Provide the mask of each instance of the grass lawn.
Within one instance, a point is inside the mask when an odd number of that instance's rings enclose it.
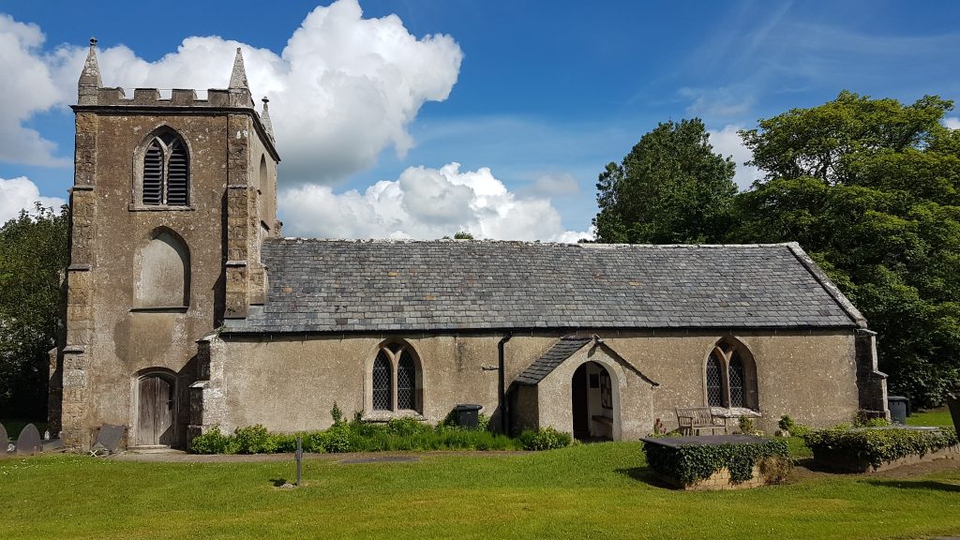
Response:
[[[916,412],[906,419],[906,425],[923,426],[953,426],[951,415],[947,407],[939,408],[920,412]]]
[[[245,463],[147,463],[107,460],[75,455],[56,455],[0,461],[0,538],[384,538],[710,538],[916,538],[960,533],[960,466],[912,478],[804,474],[788,485],[741,491],[695,493],[670,490],[648,483],[640,443],[603,443],[538,453],[495,456],[421,454],[420,462],[348,464],[322,459],[305,460],[304,487],[286,490],[275,487],[275,482],[294,476],[293,461]]]

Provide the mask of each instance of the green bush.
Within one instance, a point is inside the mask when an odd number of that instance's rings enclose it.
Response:
[[[779,428],[793,436],[802,437],[809,433],[811,431],[809,427],[803,424],[796,423],[789,415],[783,415],[780,419],[778,423]]]
[[[572,439],[570,434],[558,431],[552,427],[548,427],[536,430],[526,430],[521,433],[519,437],[520,443],[524,450],[530,450],[535,451],[556,449],[565,447],[571,445]]]
[[[779,458],[778,460],[789,460],[789,449],[786,439],[771,439],[759,444],[684,445],[677,447],[670,447],[662,445],[645,443],[644,450],[648,464],[655,472],[677,479],[686,486],[707,478],[724,467],[730,471],[731,483],[739,483],[749,480],[753,477],[753,466],[769,458]]]
[[[228,447],[233,437],[221,433],[219,426],[216,426],[205,433],[198,436],[191,441],[190,449],[193,453],[202,454],[218,454],[227,453]]]
[[[879,429],[849,429],[844,426],[811,432],[804,437],[805,444],[813,450],[815,458],[830,455],[839,455],[854,461],[862,461],[876,468],[884,463],[912,455],[924,456],[928,453],[959,444],[957,434],[953,428],[941,428],[937,430],[918,430],[897,428]]]
[[[277,451],[277,441],[274,439],[263,425],[257,424],[256,425],[242,428],[236,428],[234,435],[234,439],[237,445],[237,453],[246,454],[272,453]]]

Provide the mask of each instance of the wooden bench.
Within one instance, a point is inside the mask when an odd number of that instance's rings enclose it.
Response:
[[[716,435],[715,430],[722,430],[723,434],[727,434],[726,419],[714,416],[709,407],[701,407],[697,408],[676,408],[676,412],[680,431],[684,435],[701,435],[701,431],[706,430],[710,430],[710,435]]]

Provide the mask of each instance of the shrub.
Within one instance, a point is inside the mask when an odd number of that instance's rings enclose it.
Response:
[[[793,436],[802,437],[810,432],[810,428],[806,425],[797,423],[788,415],[783,415],[780,419],[778,423],[779,428]]]
[[[519,439],[521,446],[526,450],[538,451],[555,449],[565,447],[571,444],[572,438],[570,434],[558,431],[552,427],[548,427],[536,430],[525,430],[520,434]]]
[[[884,418],[868,416],[863,411],[859,411],[855,419],[854,426],[857,427],[880,427],[889,426],[890,422]]]
[[[196,437],[191,441],[190,448],[191,451],[198,454],[217,454],[228,453],[227,450],[232,437],[221,432],[218,425],[206,432]]]
[[[339,407],[336,401],[333,404],[331,411],[331,415],[334,425],[337,425],[343,422],[343,412]]]
[[[785,439],[771,439],[759,444],[722,444],[718,445],[692,444],[673,447],[657,444],[644,443],[644,449],[648,464],[654,471],[676,479],[685,485],[690,485],[709,477],[722,468],[729,470],[732,483],[739,483],[749,480],[753,477],[753,466],[767,459],[772,459],[789,461],[789,448]],[[786,477],[786,472],[778,471],[778,476]]]
[[[246,454],[273,453],[277,451],[276,440],[272,438],[267,430],[264,426],[257,424],[258,425],[235,429],[234,438],[237,444],[237,453]]]
[[[741,433],[746,434],[751,434],[755,431],[754,427],[754,423],[752,419],[744,415],[739,417],[738,424],[739,429]]]
[[[834,455],[856,462],[862,462],[876,468],[887,462],[913,455],[923,456],[928,453],[959,444],[956,431],[951,428],[943,428],[936,430],[918,430],[898,428],[882,429],[849,429],[845,427],[837,427],[825,430],[813,431],[804,437],[805,444],[812,449],[816,460],[828,459]]]

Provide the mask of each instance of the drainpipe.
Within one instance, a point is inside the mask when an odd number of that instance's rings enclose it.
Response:
[[[501,432],[507,435],[508,423],[508,407],[506,398],[505,377],[505,343],[509,341],[512,337],[512,332],[508,332],[498,343],[498,407],[501,413],[500,422]]]

